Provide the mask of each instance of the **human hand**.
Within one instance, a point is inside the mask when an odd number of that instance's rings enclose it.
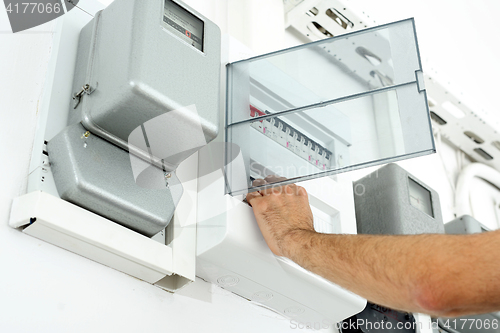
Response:
[[[291,184],[259,191],[248,193],[246,197],[247,201],[252,207],[260,229],[266,242],[273,253],[279,256],[285,256],[290,257],[290,254],[293,249],[293,236],[301,232],[314,232],[313,217],[309,204],[307,192],[304,188],[293,184]],[[283,177],[269,176],[264,179],[255,180],[252,185],[256,186],[287,180]]]

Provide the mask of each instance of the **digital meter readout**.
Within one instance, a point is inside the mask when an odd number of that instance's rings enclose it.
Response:
[[[163,25],[169,28],[177,36],[200,51],[203,51],[203,44],[204,22],[182,7],[171,0],[165,0],[163,19]]]

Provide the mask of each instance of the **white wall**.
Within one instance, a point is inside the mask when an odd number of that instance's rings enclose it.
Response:
[[[219,288],[199,280],[194,284],[175,295],[169,294],[155,287],[11,229],[7,224],[12,198],[25,193],[28,167],[36,122],[38,102],[43,92],[44,78],[51,49],[51,22],[24,33],[11,34],[6,14],[0,4],[0,115],[0,154],[2,158],[0,178],[0,332],[134,332],[138,331],[155,332],[290,332],[290,322],[272,312],[252,304]],[[500,76],[500,65],[496,63],[499,42],[495,35],[496,28],[490,13],[499,6],[495,0],[476,1],[472,4],[465,1],[388,1],[351,0],[350,2],[366,7],[366,11],[381,17],[380,22],[416,16],[423,58],[436,61],[458,86],[486,104],[494,104],[495,85],[493,79]],[[442,163],[437,154],[404,162],[403,166],[440,192],[445,221],[452,219],[452,192],[445,175]],[[445,145],[441,150],[448,169],[456,170],[456,151]],[[210,0],[200,1],[191,0],[191,4],[211,11],[206,15],[226,16],[209,5]],[[481,198],[481,187],[475,196]],[[357,178],[366,171],[353,175]]]

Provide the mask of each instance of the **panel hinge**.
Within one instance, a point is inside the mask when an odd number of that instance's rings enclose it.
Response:
[[[92,87],[88,84],[85,84],[79,92],[74,93],[73,99],[75,103],[74,108],[75,109],[77,108],[81,101],[81,99],[85,93],[86,94],[89,95],[93,93],[93,92],[97,89]]]
[[[417,87],[419,93],[427,89],[425,89],[424,75],[422,70],[417,70],[415,72]]]

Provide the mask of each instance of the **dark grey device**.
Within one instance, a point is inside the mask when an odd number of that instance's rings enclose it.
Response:
[[[52,170],[60,197],[96,213],[147,236],[153,236],[167,226],[171,219],[176,205],[182,196],[182,187],[174,172],[167,180],[162,169],[152,166],[138,177],[134,177],[130,156],[126,151],[115,146],[97,136],[90,133],[80,123],[67,127],[47,144]]]
[[[490,230],[471,216],[469,215],[464,215],[456,219],[445,224],[445,230],[446,234],[469,234],[480,233],[485,232]]]
[[[175,175],[175,170],[180,163],[217,136],[219,123],[220,63],[220,30],[216,25],[180,1],[166,0],[116,0],[92,19],[80,33],[73,85],[74,96],[69,96],[69,126],[49,142],[47,147],[57,189],[61,198],[101,215],[147,236],[156,234],[168,225],[182,194],[182,187]]]
[[[418,325],[415,320],[413,314],[405,312],[401,312],[387,308],[368,302],[364,310],[361,312],[353,316],[346,319],[340,323],[340,333],[416,333]]]
[[[358,234],[410,234],[433,233],[444,233],[444,229],[438,193],[402,168],[396,164],[389,164],[364,177],[353,183],[357,226]]]

